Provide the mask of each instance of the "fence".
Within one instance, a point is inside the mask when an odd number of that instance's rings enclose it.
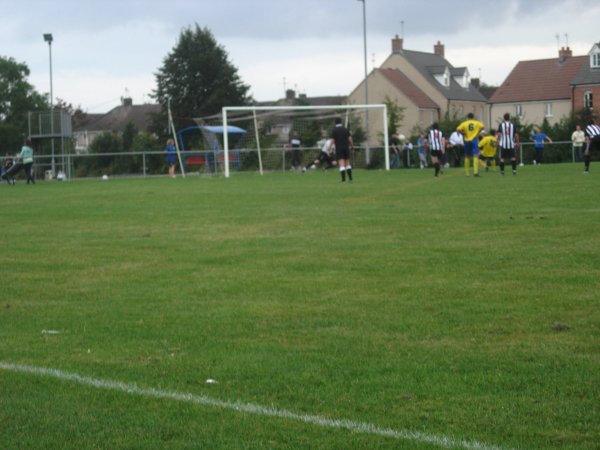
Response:
[[[64,154],[59,156],[56,169],[58,173],[63,173],[66,178],[96,178],[105,175],[112,177],[123,176],[145,176],[165,175],[168,170],[165,153],[161,151],[143,151],[139,152],[120,152],[96,154]],[[182,153],[187,175],[208,175],[221,174],[223,170],[223,153],[219,151],[189,151]],[[291,152],[285,148],[269,148],[261,151],[261,160],[264,171],[287,171],[291,169]],[[241,149],[230,151],[230,169],[232,173],[259,171],[259,156],[256,149]],[[577,162],[578,158],[570,142],[556,142],[552,144],[546,144],[544,150],[544,163],[560,163]],[[364,148],[356,147],[352,165],[356,168],[385,169],[385,156],[382,147],[370,147],[370,163],[366,165],[364,155]],[[51,155],[35,155],[34,170],[36,178],[49,178],[52,165]],[[531,164],[534,158],[534,150],[533,143],[523,143],[517,156],[519,163]],[[409,152],[409,161],[405,154],[400,167],[420,167],[416,147]],[[302,153],[302,165],[305,166],[319,156],[319,148],[303,148]],[[597,160],[600,155],[592,155]]]

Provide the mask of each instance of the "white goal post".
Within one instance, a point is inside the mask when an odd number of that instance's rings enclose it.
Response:
[[[329,132],[334,126],[334,117],[340,117],[347,127],[350,118],[370,110],[377,110],[381,111],[381,117],[371,117],[370,122],[371,129],[366,130],[367,143],[382,142],[385,161],[385,169],[389,171],[389,139],[387,131],[388,126],[387,115],[387,106],[383,104],[371,104],[367,105],[332,105],[310,106],[228,106],[222,108],[223,146],[223,168],[225,177],[230,177],[230,143],[228,134],[231,125],[234,121],[234,116],[241,117],[253,127],[253,132],[248,133],[255,141],[253,148],[257,153],[259,170],[262,176],[263,168],[261,150],[261,138],[259,134],[259,129],[269,118],[286,116],[289,121],[299,117],[305,120],[318,118],[320,122],[317,126],[321,128],[321,134],[326,133],[323,137],[327,137]]]

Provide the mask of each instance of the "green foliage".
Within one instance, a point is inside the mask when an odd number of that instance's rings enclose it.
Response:
[[[348,128],[352,134],[352,138],[355,148],[361,146],[366,140],[366,132],[364,128],[361,120],[358,113],[355,111],[350,114],[348,122]],[[333,121],[331,126],[333,129]]]
[[[464,117],[460,117],[455,113],[451,114],[447,111],[439,123],[439,128],[442,132],[444,136],[449,137],[465,119]]]
[[[45,97],[35,91],[33,87],[27,80],[30,74],[29,68],[23,63],[17,63],[14,59],[0,56],[0,146],[0,152],[7,152],[12,153],[22,145],[24,137],[28,129],[28,111],[48,110],[48,105]]]
[[[116,133],[104,132],[96,137],[89,146],[88,153],[98,156],[89,157],[80,160],[76,160],[75,171],[76,176],[94,176],[112,173],[111,166],[118,160],[118,156],[114,153],[119,153],[123,150],[122,145],[122,140]]]
[[[203,117],[220,113],[223,106],[242,106],[250,103],[249,86],[243,83],[238,74],[237,68],[229,61],[227,51],[217,43],[212,33],[206,28],[201,28],[196,24],[194,28],[187,28],[181,32],[177,44],[167,56],[156,74],[156,88],[153,92],[153,96],[162,106],[166,114],[168,99],[171,99],[171,105],[177,128],[189,124],[180,122],[178,118],[186,118]]]
[[[131,151],[133,144],[134,139],[138,132],[134,124],[130,122],[126,124],[122,134],[122,145],[124,151]]]
[[[387,95],[384,102],[387,107],[388,135],[389,138],[390,136],[398,131],[401,125],[404,118],[404,112],[406,108],[399,105],[395,102]]]

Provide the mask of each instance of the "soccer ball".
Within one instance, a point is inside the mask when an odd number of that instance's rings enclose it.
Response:
[[[406,139],[405,135],[401,134],[398,137],[398,139],[402,142],[404,142]]]

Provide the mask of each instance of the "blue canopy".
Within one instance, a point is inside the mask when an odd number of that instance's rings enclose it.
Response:
[[[185,151],[185,147],[182,136],[185,133],[192,130],[200,130],[203,135],[204,143],[206,147],[212,150],[221,150],[221,146],[216,135],[223,135],[224,131],[224,126],[218,126],[193,125],[177,131],[177,136],[181,149]],[[227,134],[242,135],[246,135],[246,130],[235,126],[227,126]]]
[[[198,128],[200,128],[207,131],[218,134],[223,134],[224,127],[222,126],[202,126]],[[227,125],[227,130],[228,134],[245,134],[247,131],[239,127]]]

